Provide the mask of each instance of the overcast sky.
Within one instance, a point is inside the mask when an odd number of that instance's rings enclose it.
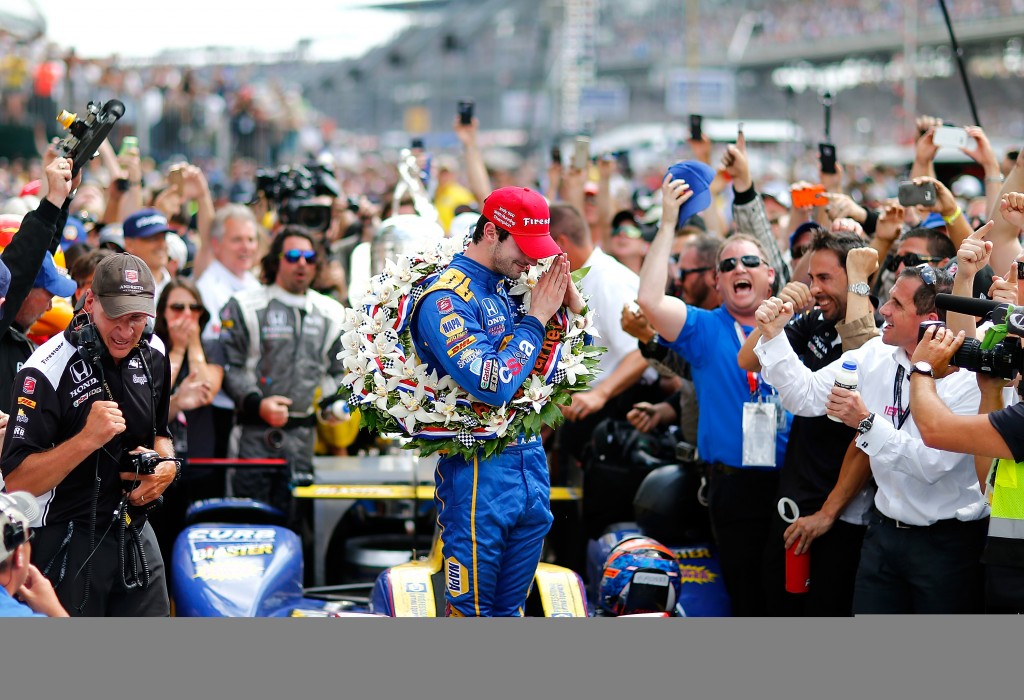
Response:
[[[172,0],[165,2],[130,0],[110,0],[89,4],[70,4],[64,0],[33,0],[47,21],[47,36],[63,47],[74,47],[81,57],[102,57],[117,53],[125,57],[145,57],[155,55],[164,49],[196,48],[220,46],[279,51],[292,49],[303,38],[312,40],[311,58],[330,59],[357,56],[389,39],[409,22],[405,14],[352,8],[359,3],[349,0],[300,0],[241,2],[234,0]]]

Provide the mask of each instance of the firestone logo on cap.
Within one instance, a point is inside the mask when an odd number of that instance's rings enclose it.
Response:
[[[133,270],[125,269],[124,271],[125,281],[131,283],[137,283],[139,279],[138,270]]]

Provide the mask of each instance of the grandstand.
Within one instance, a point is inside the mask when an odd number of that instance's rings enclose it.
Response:
[[[238,123],[258,122],[245,153],[263,161],[290,158],[322,141],[392,152],[414,135],[423,136],[431,149],[455,147],[450,127],[459,98],[474,97],[485,143],[538,154],[557,138],[568,140],[580,130],[600,134],[634,124],[683,125],[690,110],[723,120],[780,120],[793,123],[809,145],[823,137],[819,91],[828,88],[834,95],[832,137],[843,154],[909,140],[913,115],[927,112],[959,124],[973,122],[938,3],[924,0],[687,0],[674,3],[652,0],[412,0],[366,4],[409,14],[412,20],[406,30],[355,60],[313,62],[302,50],[270,56],[238,51],[166,56],[157,61],[95,65],[58,85],[53,98],[76,102],[125,89],[134,109],[124,128],[141,128],[159,158],[171,157],[182,134],[199,137],[178,147],[187,157],[225,159],[238,151]],[[979,120],[997,145],[1024,139],[1024,123],[1017,109],[1022,97],[1024,0],[960,0],[948,3],[976,100]],[[7,83],[0,120],[21,105]],[[197,86],[182,97],[180,86],[185,75]],[[45,51],[24,51],[26,58],[45,61]]]

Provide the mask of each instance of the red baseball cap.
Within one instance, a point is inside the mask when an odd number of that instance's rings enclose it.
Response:
[[[563,252],[550,236],[550,212],[548,204],[544,197],[539,193],[523,187],[505,187],[493,191],[485,200],[483,206],[483,215],[501,229],[509,231],[522,251],[528,256],[538,260],[557,255]]]

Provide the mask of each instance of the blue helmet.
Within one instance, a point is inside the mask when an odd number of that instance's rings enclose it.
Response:
[[[617,616],[627,614],[667,612],[671,614],[680,598],[682,585],[680,567],[672,551],[659,542],[646,536],[634,535],[623,539],[611,550],[605,562],[604,570],[599,589],[599,604],[604,612]]]

